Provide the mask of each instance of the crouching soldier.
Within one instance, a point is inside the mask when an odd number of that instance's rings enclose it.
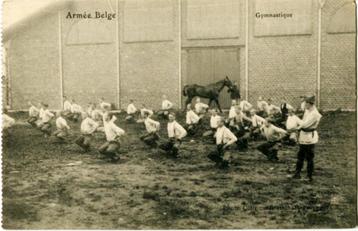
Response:
[[[189,104],[187,105],[186,120],[186,130],[187,130],[189,135],[194,135],[197,129],[200,122],[200,118],[193,110],[191,105]]]
[[[130,103],[127,107],[127,115],[125,119],[126,121],[131,123],[134,122],[135,122],[135,115],[137,112],[138,111],[134,104],[134,99],[133,101],[131,98]]]
[[[40,116],[40,122],[38,126],[41,131],[43,132],[45,137],[46,137],[50,136],[51,132],[51,126],[52,128],[51,121],[54,116],[54,114],[50,112],[48,108],[48,104],[42,104],[43,110],[39,111],[41,112],[39,116]]]
[[[265,123],[265,119],[257,115],[255,109],[251,109],[250,112],[250,118],[251,122],[250,129],[250,137],[254,140],[258,140],[258,139],[260,136],[260,130],[261,126]]]
[[[30,100],[28,103],[30,107],[29,110],[29,119],[27,121],[31,126],[36,127],[36,121],[38,120],[39,116],[39,109],[35,106],[33,104]]]
[[[278,151],[278,147],[277,145],[286,134],[287,134],[286,131],[273,125],[272,122],[273,122],[272,118],[267,118],[265,121],[264,126],[261,127],[262,134],[266,139],[268,141],[258,146],[257,149],[265,155],[267,156],[268,160],[273,161],[277,161],[278,159],[277,155]]]
[[[209,107],[207,104],[201,102],[201,100],[199,96],[196,100],[195,107],[195,113],[201,118],[203,118]]]
[[[221,118],[218,123],[218,127],[215,135],[216,141],[216,150],[212,151],[208,156],[209,159],[215,162],[217,166],[225,168],[228,167],[229,163],[229,158],[226,154],[225,156],[225,151],[233,144],[237,141],[237,137],[225,126],[225,122],[224,118]]]
[[[204,137],[208,137],[212,138],[209,142],[215,143],[215,136],[214,136],[216,132],[218,125],[218,124],[221,119],[221,118],[217,113],[217,109],[213,109],[211,110],[210,125],[210,130],[206,131],[203,135]]]
[[[168,119],[169,117],[169,121],[167,125],[168,136],[169,140],[160,145],[159,148],[166,151],[170,156],[176,158],[178,155],[179,148],[181,144],[183,138],[187,135],[187,131],[175,120],[175,115],[174,113],[170,113]]]
[[[249,121],[250,119],[244,115],[244,114],[240,108],[241,107],[237,107],[236,110],[236,115],[232,121],[232,123],[230,127],[230,130],[233,131],[233,132],[237,138],[237,145],[238,149],[244,151],[248,149],[248,140],[250,137],[249,129],[246,126],[244,122],[245,121]]]
[[[163,99],[162,102],[161,109],[162,110],[158,111],[158,117],[167,119],[170,112],[173,108],[173,103],[168,100],[166,95],[163,95],[162,98]]]
[[[64,112],[60,111],[56,113],[57,117],[55,124],[56,124],[56,132],[55,130],[53,134],[57,139],[61,143],[65,141],[65,137],[69,136],[68,135],[68,131],[70,128],[67,123],[63,116],[64,116]]]
[[[104,119],[104,128],[106,139],[107,141],[99,148],[99,152],[109,159],[113,162],[117,162],[120,158],[118,155],[118,153],[120,146],[120,137],[124,135],[125,131],[117,126],[112,119],[113,119],[113,114],[111,113],[107,113]]]
[[[75,141],[76,144],[78,145],[86,152],[90,150],[90,147],[93,134],[97,129],[99,125],[99,124],[90,117],[87,113],[83,113],[82,116],[82,120],[80,129],[81,131],[81,136],[77,139]]]
[[[150,116],[150,112],[144,111],[143,114],[144,122],[147,133],[141,136],[140,138],[143,142],[152,147],[157,147],[157,141],[159,140],[159,136],[158,134],[160,127],[160,123],[156,121],[155,121],[148,116]]]

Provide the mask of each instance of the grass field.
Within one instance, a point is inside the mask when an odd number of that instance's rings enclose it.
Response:
[[[180,158],[176,160],[167,158],[164,154],[154,149],[150,149],[140,142],[139,135],[145,128],[140,124],[124,124],[123,115],[119,115],[117,122],[128,134],[123,140],[121,163],[112,164],[98,158],[95,150],[85,154],[72,142],[65,144],[53,144],[49,139],[45,139],[39,131],[25,125],[15,125],[3,141],[3,227],[20,229],[51,228],[113,228],[122,229],[167,228],[171,229],[192,228],[198,229],[219,228],[271,228],[354,227],[356,223],[356,128],[355,113],[325,113],[319,129],[320,141],[316,148],[314,183],[310,183],[303,179],[294,181],[286,176],[294,171],[296,158],[297,147],[284,147],[279,153],[280,162],[272,164],[254,148],[261,142],[251,142],[248,152],[232,151],[233,163],[228,170],[217,169],[206,157],[208,151],[214,147],[197,140],[193,142],[185,141],[180,152]],[[71,140],[79,134],[79,124],[69,123],[72,128]],[[104,134],[96,134],[95,148],[104,142]],[[11,115],[21,121],[25,121],[25,115],[18,113]],[[162,121],[162,136],[165,136],[166,123]]]

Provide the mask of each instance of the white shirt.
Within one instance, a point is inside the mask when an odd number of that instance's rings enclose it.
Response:
[[[108,108],[111,108],[111,104],[106,102],[102,102],[98,105],[100,105],[100,108],[104,110]]]
[[[148,133],[150,133],[158,131],[160,127],[160,123],[148,117],[144,120],[144,122],[145,126]]]
[[[178,122],[174,121],[172,122],[168,122],[167,126],[168,136],[170,138],[172,138],[181,139],[187,135],[187,133],[186,131]]]
[[[254,116],[251,116],[251,122],[253,127],[260,127],[264,124],[265,120],[265,119],[255,114]]]
[[[230,145],[236,142],[237,140],[237,138],[227,127],[223,126],[218,128],[217,127],[216,136],[216,143],[217,145],[221,144],[225,144]]]
[[[201,119],[200,118],[194,111],[190,110],[186,112],[186,124],[194,124],[199,123],[197,122]]]
[[[211,116],[210,121],[210,126],[211,128],[215,128],[215,130],[218,126],[218,122],[220,121],[221,117],[222,116],[216,115],[215,116]]]
[[[278,141],[281,137],[282,135],[286,133],[286,131],[271,124],[271,125],[268,126],[270,127],[264,126],[261,127],[261,131],[268,141]]]
[[[70,102],[71,101],[66,100],[64,103],[64,111],[71,111],[72,106]]]
[[[261,101],[257,101],[257,105],[258,111],[264,111],[268,104],[266,101],[262,100]]]
[[[250,110],[252,106],[249,102],[245,100],[241,100],[239,106],[240,107],[242,111],[246,111]]]
[[[73,103],[71,106],[71,113],[81,113],[82,111],[82,107],[80,105]]]
[[[103,117],[103,113],[99,110],[97,109],[93,109],[90,115],[90,117],[94,120],[99,120]]]
[[[82,121],[81,126],[81,133],[84,134],[91,134],[96,131],[97,127],[99,126],[97,122],[96,122],[92,119],[89,117],[87,117]]]
[[[132,103],[128,105],[127,108],[127,114],[134,114],[137,110],[133,103]]]
[[[281,108],[275,105],[271,104],[269,105],[267,105],[266,108],[266,113],[268,114],[272,114],[272,110],[275,109],[279,110],[277,111],[282,111],[279,109]]]
[[[200,113],[201,113],[209,107],[207,104],[200,102],[199,102],[195,104],[195,112],[199,114]]]
[[[298,128],[302,122],[302,120],[298,117],[295,115],[288,115],[286,123],[286,129],[289,129],[287,130]]]
[[[44,111],[40,114],[40,118],[43,123],[45,123],[49,122],[52,118],[53,116],[54,118],[54,114],[52,113],[47,109],[46,110],[42,110]]]
[[[300,128],[309,129],[315,129],[317,128],[319,123],[322,116],[318,111],[315,106],[309,110],[305,110],[304,114]],[[318,133],[316,130],[312,132],[305,132],[301,130],[299,134],[299,143],[302,144],[314,144],[318,142],[319,136],[318,138]]]
[[[15,124],[15,119],[14,119],[9,116],[5,114],[3,114],[3,129],[5,129],[9,128]]]
[[[237,114],[236,111],[236,106],[231,106],[230,110],[229,111],[229,119],[235,118]]]
[[[143,108],[141,109],[140,110],[141,114],[143,117],[145,112],[146,112],[150,115],[148,116],[151,116],[153,115],[153,111],[149,109]]]
[[[68,125],[66,120],[61,116],[57,118],[56,121],[56,125],[57,129],[62,130],[66,129],[70,129],[70,127]]]
[[[114,122],[110,121],[108,122],[104,122],[104,130],[106,137],[107,141],[112,141],[116,139],[116,138],[121,136],[125,134],[125,131],[114,124]]]
[[[38,110],[35,106],[31,106],[29,109],[29,116],[31,117],[35,117],[39,116],[39,108]]]
[[[172,108],[173,106],[173,104],[168,100],[163,100],[162,103],[162,108],[161,106],[162,110],[168,110]]]
[[[304,111],[305,111],[305,105],[306,103],[307,102],[303,101],[300,106],[301,110]]]

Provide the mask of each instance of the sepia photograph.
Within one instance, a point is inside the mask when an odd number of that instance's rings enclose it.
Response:
[[[356,2],[352,0],[2,0],[1,20],[2,134],[2,229],[288,229],[355,228],[357,224],[357,52]]]

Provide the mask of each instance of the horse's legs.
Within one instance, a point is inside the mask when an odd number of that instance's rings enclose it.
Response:
[[[212,100],[210,97],[208,104],[209,108],[211,106]]]
[[[222,112],[219,102],[218,98],[217,98],[213,100],[216,102],[214,103],[216,103],[218,108],[221,114]]]

